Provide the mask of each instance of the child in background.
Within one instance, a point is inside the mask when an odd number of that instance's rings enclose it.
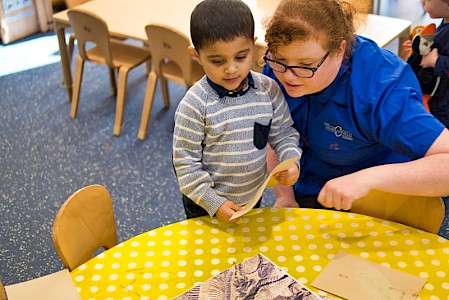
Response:
[[[423,4],[424,10],[428,13],[431,18],[443,18],[441,24],[437,27],[434,38],[434,42],[432,51],[429,54],[422,57],[421,64],[421,68],[434,68],[433,72],[433,76],[440,78],[435,91],[428,101],[428,106],[431,113],[435,116],[449,129],[449,45],[449,0],[423,0]],[[406,46],[410,47],[410,41],[406,44]]]
[[[173,163],[183,197],[184,207],[188,218],[207,215],[216,216],[223,223],[234,223],[239,219],[229,220],[235,211],[243,209],[241,205],[252,198],[267,176],[266,156],[267,142],[275,151],[278,159],[282,161],[302,155],[299,147],[299,134],[292,126],[292,121],[287,104],[279,87],[274,80],[250,70],[255,42],[254,33],[254,19],[248,6],[240,0],[205,0],[196,6],[191,16],[191,35],[193,46],[188,49],[204,68],[206,75],[192,87],[181,101],[176,111],[173,144]],[[281,184],[293,185],[299,177],[299,166],[295,164],[286,171],[278,173],[276,177]]]

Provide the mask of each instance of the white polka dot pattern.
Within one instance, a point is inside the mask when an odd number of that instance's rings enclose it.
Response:
[[[424,278],[428,281],[417,299],[448,299],[449,289],[449,241],[441,237],[392,222],[355,214],[325,210],[261,208],[255,210],[242,218],[238,225],[226,226],[214,218],[206,217],[184,221],[153,230],[133,238],[99,255],[71,272],[72,279],[82,299],[171,299],[193,287],[197,283],[202,282],[249,257],[262,253],[313,291],[319,291],[309,285],[334,256],[339,249],[383,265]]]

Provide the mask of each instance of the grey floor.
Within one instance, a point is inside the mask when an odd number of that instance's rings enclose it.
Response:
[[[69,118],[70,104],[61,83],[61,70],[56,39],[53,33],[36,35],[6,46],[0,44],[0,261],[0,276],[6,285],[38,277],[60,270],[62,266],[52,246],[51,235],[53,220],[60,206],[71,193],[86,185],[96,183],[106,185],[113,199],[119,240],[123,241],[147,230],[184,219],[180,196],[171,163],[171,144],[174,109],[185,92],[185,87],[174,84],[170,85],[172,105],[169,109],[163,109],[161,95],[157,92],[147,140],[141,142],[136,139],[146,80],[144,66],[130,72],[123,131],[121,137],[113,137],[112,132],[115,110],[115,98],[110,95],[106,69],[92,64],[86,65],[78,117],[74,121]],[[426,24],[431,21],[422,13],[419,0],[383,0],[380,14],[408,19],[415,24]],[[268,193],[262,205],[270,205],[274,199],[272,193]],[[447,219],[441,234],[449,238]],[[391,49],[396,49],[397,45],[392,42]]]

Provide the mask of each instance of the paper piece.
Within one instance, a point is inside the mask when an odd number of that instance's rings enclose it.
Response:
[[[417,298],[426,281],[425,279],[380,265],[347,253],[340,250],[330,262],[321,272],[311,285],[317,288],[341,297],[348,299],[362,299],[367,300],[390,299],[399,299],[408,300]]]
[[[27,300],[31,299],[36,300],[81,300],[69,273],[68,269],[63,269],[63,270],[41,277],[27,281],[7,286],[4,287],[8,298],[8,300]]]
[[[262,254],[258,254],[216,275],[210,279],[194,287],[188,291],[173,299],[176,300],[210,300],[251,299],[292,299],[315,300],[322,299],[300,283]]]
[[[248,202],[243,205],[245,205],[245,209],[236,212],[231,216],[230,220],[235,219],[243,215],[252,209],[257,203],[262,196],[266,188],[271,188],[275,186],[278,182],[273,175],[279,172],[287,170],[300,158],[299,156],[292,158],[288,159],[278,164],[272,171],[263,183],[259,188],[253,197]]]

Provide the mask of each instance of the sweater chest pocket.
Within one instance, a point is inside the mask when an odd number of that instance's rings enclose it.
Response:
[[[260,150],[264,149],[268,141],[268,138],[270,130],[272,120],[270,119],[269,123],[266,125],[261,124],[257,122],[255,122],[254,127],[254,133],[253,142],[255,146],[258,150]]]

